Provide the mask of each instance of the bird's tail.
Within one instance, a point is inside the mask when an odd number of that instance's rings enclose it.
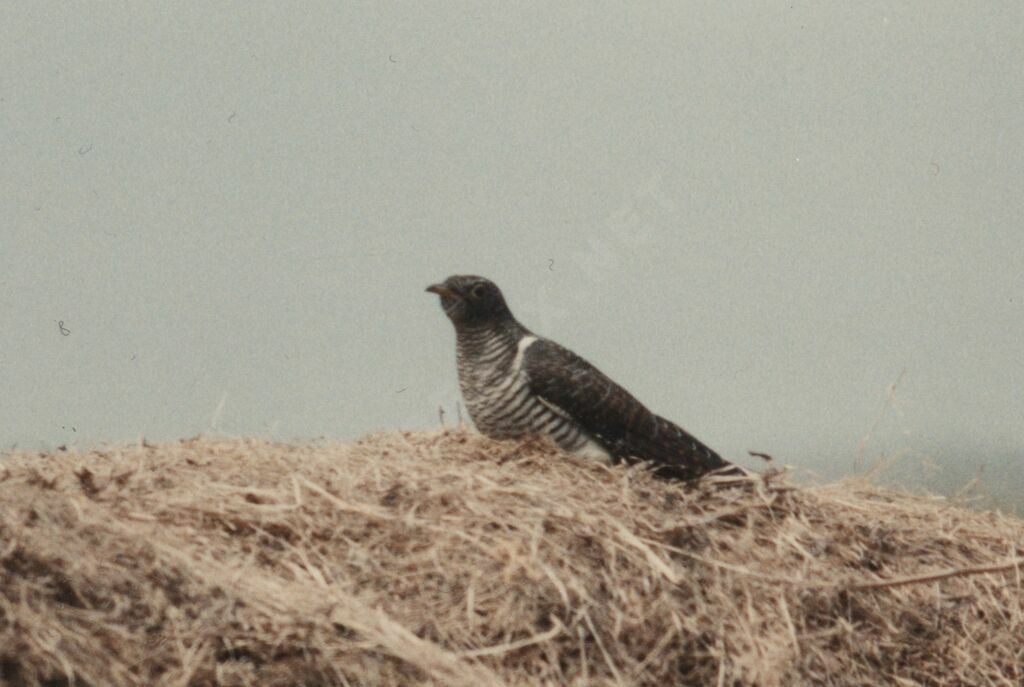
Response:
[[[645,454],[655,465],[655,474],[672,479],[692,480],[708,475],[735,477],[746,476],[746,471],[723,459],[720,455],[674,423],[656,415],[654,431],[643,441],[640,453]]]

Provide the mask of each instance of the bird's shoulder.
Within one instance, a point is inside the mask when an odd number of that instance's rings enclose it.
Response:
[[[524,369],[531,391],[571,416],[579,422],[591,433],[613,441],[631,432],[644,432],[645,426],[653,415],[644,405],[590,362],[571,350],[549,339],[539,337],[525,350]]]
[[[532,341],[524,351],[524,366],[530,380],[539,386],[563,384],[571,382],[584,383],[576,388],[585,388],[586,383],[601,382],[615,383],[595,366],[573,351],[547,338],[531,334]]]

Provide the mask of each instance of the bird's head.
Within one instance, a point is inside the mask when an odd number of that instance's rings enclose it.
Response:
[[[470,275],[454,275],[444,281],[427,287],[426,291],[439,295],[443,310],[456,327],[486,325],[512,319],[512,315],[499,288],[491,281],[482,277]]]

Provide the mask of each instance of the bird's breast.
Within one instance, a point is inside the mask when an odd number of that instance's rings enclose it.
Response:
[[[494,335],[476,340],[461,341],[458,350],[458,372],[461,391],[469,413],[480,430],[489,433],[488,428],[498,432],[503,424],[508,424],[508,404],[524,396],[528,389],[528,381],[523,371],[522,361],[526,349],[537,337],[525,336],[516,341],[510,341],[498,335]]]
[[[460,386],[467,409],[476,427],[483,433],[493,438],[517,438],[532,434],[546,435],[568,451],[603,460],[608,460],[608,454],[588,436],[583,433],[577,423],[563,411],[532,392],[524,365],[525,352],[538,338],[527,335],[513,341],[503,340],[498,336],[460,341],[458,349],[458,367]]]

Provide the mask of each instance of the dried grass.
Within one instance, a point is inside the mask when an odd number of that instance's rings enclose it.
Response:
[[[639,468],[607,468],[564,456],[543,442],[496,443],[463,431],[379,434],[353,445],[285,445],[256,440],[193,439],[171,444],[110,448],[88,453],[12,454],[0,460],[0,678],[13,685],[677,685],[1021,685],[1024,681],[1024,598],[1021,587],[1024,522],[997,513],[969,511],[942,499],[895,493],[854,480],[822,487],[794,488],[780,476],[686,486],[656,480]]]

